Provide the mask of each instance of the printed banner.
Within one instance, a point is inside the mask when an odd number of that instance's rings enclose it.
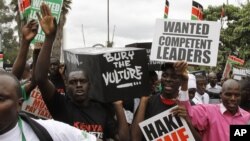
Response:
[[[233,68],[233,73],[234,75],[245,76],[250,76],[250,69],[248,68]]]
[[[35,88],[31,93],[29,99],[23,102],[22,109],[22,111],[24,111],[33,115],[37,117],[39,117],[45,119],[51,119],[52,117],[49,112],[46,105],[43,100],[42,97],[40,90],[37,88]]]
[[[20,14],[21,19],[22,21],[25,17],[27,20],[28,14],[30,11],[29,10],[31,9],[29,9],[31,5],[31,0],[18,0],[18,6]]]
[[[63,0],[31,0],[31,3],[30,0],[20,0],[18,1],[19,6],[19,10],[21,14],[21,19],[23,15],[28,21],[32,19],[38,20],[37,16],[36,15],[37,12],[40,12],[40,7],[43,2],[48,5],[51,11],[52,15],[56,18],[58,24],[60,16],[63,3]],[[32,44],[34,44],[38,42],[44,42],[45,36],[45,35],[42,30],[40,26],[39,29],[39,30],[37,35],[32,42]]]
[[[149,95],[149,82],[148,73],[147,58],[145,49],[133,48],[81,48],[77,49],[73,49],[65,50],[65,54],[64,54],[67,73],[74,70],[83,70],[90,79],[91,86],[89,96],[94,99],[103,102],[110,102],[118,100],[125,100],[143,96],[144,95]]]
[[[140,123],[139,124],[141,130],[143,134],[147,141],[193,141],[195,140],[193,136],[189,127],[184,119],[177,116],[175,116],[169,112],[174,108],[176,108],[176,106],[159,114],[144,121]]]
[[[161,69],[161,65],[164,63],[157,61],[151,61],[150,58],[152,43],[150,42],[145,42],[141,43],[136,43],[125,45],[125,47],[131,47],[142,48],[146,49],[147,56],[148,58],[148,68],[151,72],[152,70],[155,71],[160,71]]]
[[[178,20],[160,19],[156,19],[156,28],[154,37],[151,51],[150,60],[160,61],[167,62],[174,62],[178,60],[186,60],[190,64],[208,66],[216,66],[217,62],[218,50],[219,45],[220,27],[221,26],[219,22],[205,21]]]
[[[244,64],[244,60],[241,59],[236,57],[236,56],[231,55],[229,56],[224,69],[223,73],[222,78],[230,78],[230,72],[232,71],[233,65],[243,65]]]
[[[244,60],[241,59],[236,57],[236,56],[231,55],[228,57],[228,61],[230,61],[230,63],[234,64],[243,65],[244,64]]]

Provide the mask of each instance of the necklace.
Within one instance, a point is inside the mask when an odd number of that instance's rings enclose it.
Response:
[[[163,104],[171,106],[169,105],[175,105],[176,104],[176,100],[164,98],[162,95],[160,95],[161,101]]]

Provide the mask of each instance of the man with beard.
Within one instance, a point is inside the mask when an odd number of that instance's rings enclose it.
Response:
[[[42,4],[41,11],[42,17],[38,16],[39,21],[42,28],[45,34],[45,41],[38,57],[37,64],[35,71],[35,76],[37,84],[42,94],[42,96],[53,119],[58,120],[64,122],[93,134],[101,140],[105,140],[109,138],[114,138],[118,137],[121,141],[126,140],[129,138],[127,125],[121,102],[115,102],[114,105],[118,122],[118,132],[116,129],[115,122],[112,116],[100,103],[90,100],[88,94],[91,84],[88,76],[88,72],[81,69],[70,72],[67,78],[67,91],[66,96],[57,93],[55,85],[49,80],[48,75],[50,64],[50,56],[57,29],[54,17],[51,14],[50,10],[46,4]]]
[[[96,137],[78,129],[68,125],[68,124],[63,123],[53,120],[37,120],[29,118],[26,114],[20,113],[21,107],[23,100],[21,92],[21,86],[17,78],[12,74],[6,72],[0,71],[0,140],[3,141],[62,141],[67,141],[71,140],[76,141],[96,141]]]
[[[186,68],[188,64],[183,61],[179,61],[175,63],[166,63],[162,66],[161,71],[162,69],[161,83],[162,89],[161,93],[157,95],[153,95],[150,97],[142,97],[134,118],[131,129],[131,137],[133,141],[137,141],[146,140],[146,139],[142,137],[142,133],[139,127],[139,123],[145,120],[161,113],[177,105],[177,100],[179,92],[180,91],[187,91],[188,89],[188,76],[182,74],[182,70]],[[196,141],[200,140],[199,135],[192,126],[186,117],[186,112],[184,108],[180,106],[178,106],[173,112],[179,116],[182,116],[187,121],[194,136]]]

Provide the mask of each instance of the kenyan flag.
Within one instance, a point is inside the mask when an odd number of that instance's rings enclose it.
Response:
[[[164,14],[164,18],[167,18],[168,16],[169,8],[169,4],[168,0],[166,0]]]
[[[194,20],[203,20],[203,6],[197,2],[195,1],[193,1],[192,6],[192,15],[191,19]]]
[[[3,55],[4,54],[0,53],[0,61],[3,61]]]
[[[3,53],[0,52],[0,68],[3,68]]]

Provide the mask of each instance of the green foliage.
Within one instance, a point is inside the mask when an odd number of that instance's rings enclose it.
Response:
[[[15,17],[14,13],[11,10],[9,5],[7,5],[5,0],[1,0],[0,3],[0,21],[2,40],[2,49],[4,53],[4,63],[13,63],[17,54],[18,50],[18,45],[19,47],[17,40],[17,36],[15,36],[14,32],[13,21]]]
[[[219,6],[210,6],[206,9],[204,11],[204,20],[211,21],[217,21],[222,23],[223,27],[221,30],[220,39],[219,51],[218,56],[217,66],[212,68],[210,67],[195,67],[195,70],[201,69],[203,70],[210,71],[212,70],[218,72],[223,72],[228,55],[234,55],[242,59],[246,62],[244,66],[241,67],[244,67],[249,68],[250,64],[250,9],[250,4],[245,4],[247,5],[242,5],[241,7],[237,7],[233,5],[224,5],[224,10],[225,17],[221,18],[221,13],[223,6],[223,5]]]

